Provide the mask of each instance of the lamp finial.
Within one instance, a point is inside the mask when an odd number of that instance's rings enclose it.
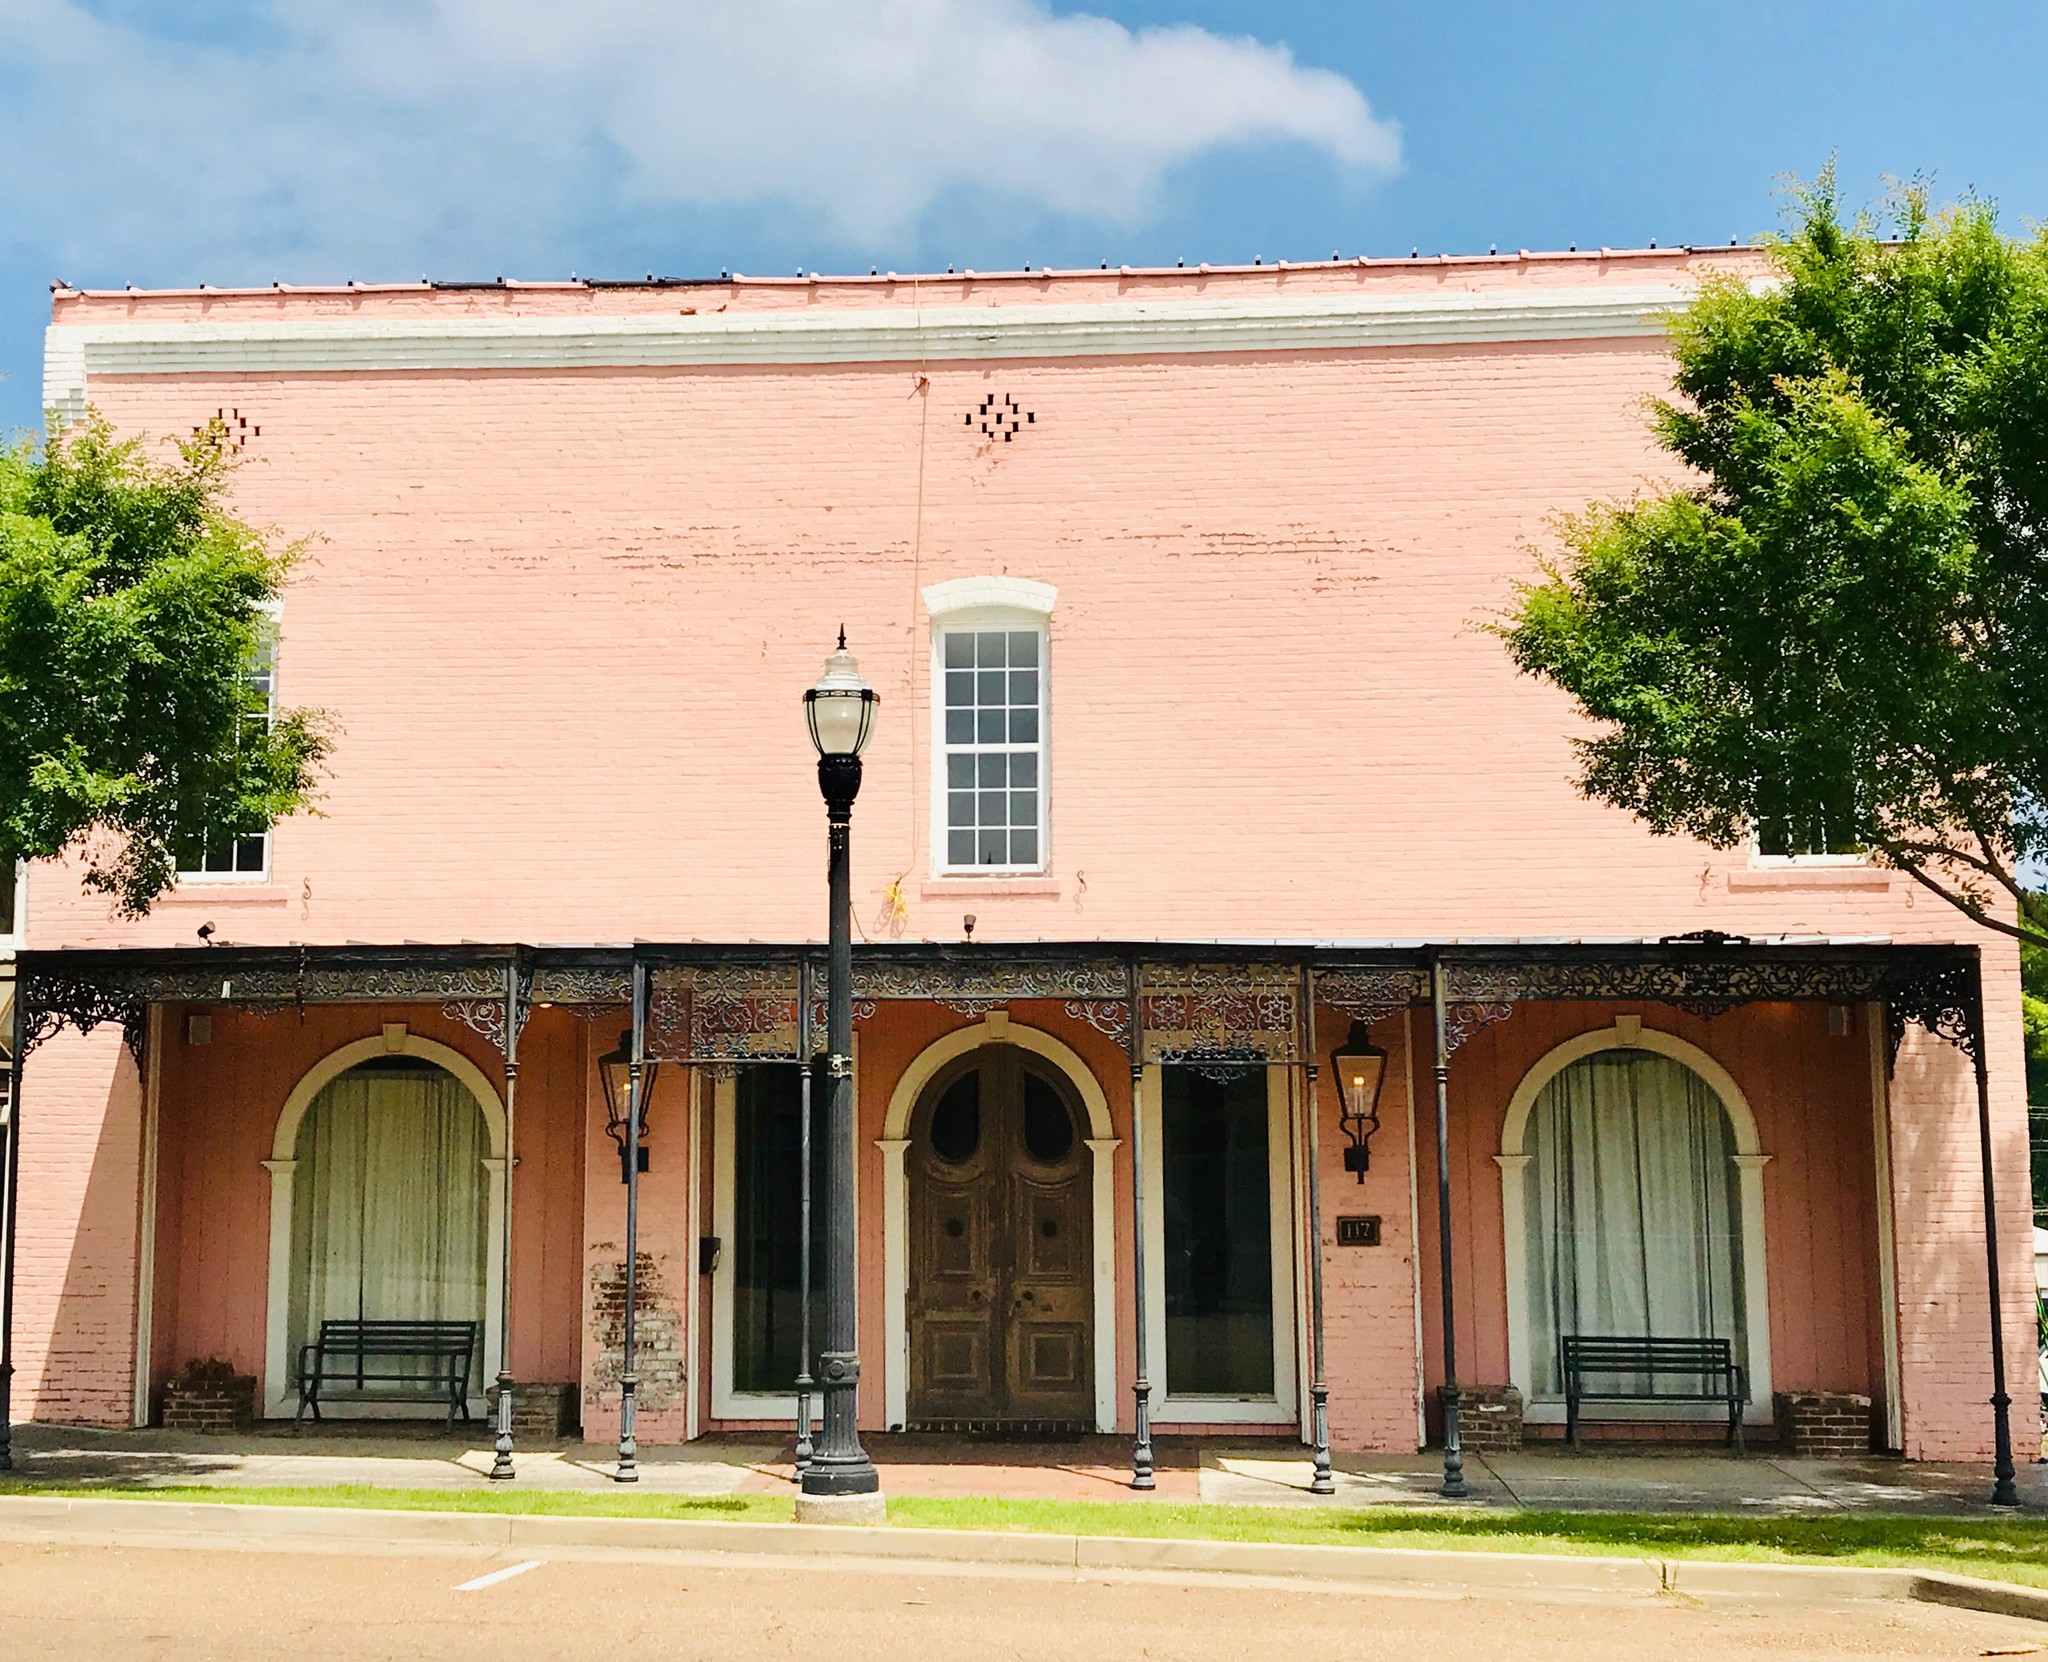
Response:
[[[838,637],[838,649],[842,651],[846,649],[846,635],[843,623],[839,626]]]

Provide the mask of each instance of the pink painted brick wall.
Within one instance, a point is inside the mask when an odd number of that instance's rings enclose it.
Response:
[[[333,712],[339,740],[319,813],[280,826],[268,883],[190,886],[138,925],[116,922],[61,869],[32,874],[30,945],[186,943],[204,920],[235,941],[816,938],[822,931],[820,815],[796,702],[842,620],[885,701],[854,836],[857,913],[880,933],[894,881],[905,938],[953,939],[972,910],[978,939],[1649,936],[1709,926],[1748,933],[1974,940],[1956,916],[1876,872],[1751,871],[1746,856],[1660,838],[1574,794],[1568,702],[1514,674],[1483,625],[1530,570],[1551,512],[1669,475],[1646,436],[1640,404],[1669,374],[1658,341],[1621,339],[1125,359],[678,369],[96,376],[89,396],[127,432],[176,435],[226,407],[258,424],[236,492],[245,515],[311,542],[284,608],[282,695]],[[1030,894],[932,876],[929,637],[921,586],[996,572],[1053,582],[1050,883]],[[1536,288],[1667,279],[1717,262],[1680,253],[1619,259],[1159,278],[979,279],[892,285],[739,284],[707,292],[58,297],[55,325],[403,315],[610,315],[694,306],[776,311],[1344,292]],[[1967,1074],[1909,1048],[1894,1109],[1910,1440],[1960,1453],[1981,1445],[1982,1358],[1952,1337],[1983,1320],[1971,1241]],[[24,1192],[24,1388],[41,1404],[48,1335],[80,1257],[108,1308],[133,1300],[136,1127],[133,1087],[81,1084],[55,1045],[31,1072]],[[2017,1380],[2024,1382],[2025,1134],[2016,1041],[1992,1051]],[[1387,1379],[1404,1311],[1333,1346],[1332,1372]],[[1013,444],[987,443],[961,417],[987,393],[1011,393],[1037,417]],[[109,1384],[63,1413],[115,1415],[123,1363],[109,1338],[78,1365]],[[1334,1257],[1345,1312],[1390,1297],[1381,1265]],[[586,1260],[607,1240],[599,1131],[583,1224]],[[1991,942],[1992,1010],[2007,1021],[2017,999],[2013,954]],[[81,1189],[76,1144],[98,1150],[109,1179]],[[1396,1411],[1377,1409],[1358,1437],[1392,1436]]]

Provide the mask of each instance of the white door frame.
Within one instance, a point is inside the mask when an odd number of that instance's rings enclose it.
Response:
[[[1770,1334],[1762,1174],[1771,1157],[1762,1151],[1755,1115],[1731,1074],[1706,1051],[1672,1034],[1643,1026],[1640,1017],[1622,1016],[1612,1026],[1583,1033],[1551,1049],[1530,1068],[1513,1092],[1503,1127],[1501,1152],[1494,1157],[1501,1172],[1510,1379],[1523,1394],[1525,1418],[1532,1423],[1561,1423],[1566,1416],[1562,1398],[1537,1398],[1533,1390],[1525,1175],[1533,1158],[1526,1137],[1537,1095],[1565,1068],[1582,1058],[1610,1050],[1636,1050],[1662,1055],[1690,1069],[1716,1094],[1729,1117],[1738,1182],[1750,1401],[1744,1415],[1745,1423],[1770,1424],[1773,1416]],[[1702,1417],[1699,1404],[1602,1404],[1603,1418],[1692,1421]]]
[[[768,1420],[794,1423],[798,1407],[795,1393],[743,1393],[735,1390],[733,1344],[735,1252],[737,1221],[736,1172],[736,1078],[725,1075],[714,1078],[712,1094],[713,1234],[721,1243],[712,1273],[711,1418],[718,1420]],[[825,1134],[828,1107],[821,1092],[813,1091],[813,1138]],[[859,1040],[856,1034],[853,1052],[853,1120],[859,1124]],[[822,1381],[812,1395],[813,1424],[823,1422]],[[855,1180],[854,1229],[856,1244],[860,1239],[859,1180]],[[813,1332],[813,1342],[822,1342],[823,1334]],[[822,1196],[814,1195],[814,1205],[822,1205]],[[856,1290],[856,1332],[858,1328],[858,1299]]]
[[[293,1087],[277,1119],[270,1158],[262,1162],[271,1177],[266,1354],[262,1399],[266,1418],[290,1418],[298,1402],[293,1357],[288,1353],[294,1186],[298,1135],[303,1119],[321,1090],[350,1068],[379,1056],[406,1055],[437,1065],[459,1080],[477,1101],[485,1122],[488,1153],[482,1163],[489,1174],[483,1355],[486,1374],[501,1351],[504,1276],[504,1210],[506,1202],[506,1118],[502,1098],[486,1074],[464,1054],[446,1045],[412,1034],[403,1023],[385,1023],[378,1035],[347,1043],[316,1062]],[[337,1417],[434,1417],[444,1411],[434,1405],[343,1403],[321,1404],[324,1413]],[[470,1405],[473,1414],[483,1411],[485,1379],[472,1379]]]
[[[1011,1044],[1052,1064],[1073,1087],[1089,1119],[1086,1141],[1092,1166],[1093,1338],[1094,1407],[1098,1432],[1113,1433],[1117,1427],[1114,1157],[1120,1140],[1114,1136],[1106,1095],[1083,1057],[1048,1032],[1011,1021],[1008,1011],[996,1010],[979,1022],[950,1032],[930,1044],[904,1069],[892,1093],[878,1147],[884,1158],[885,1349],[884,1366],[886,1424],[893,1430],[906,1425],[909,1365],[908,1304],[908,1185],[906,1159],[912,1115],[927,1085],[946,1065],[984,1046]]]
[[[1237,1424],[1293,1424],[1297,1418],[1296,1263],[1301,1254],[1297,1224],[1292,1091],[1287,1067],[1265,1066],[1267,1088],[1274,1371],[1274,1392],[1269,1396],[1175,1395],[1166,1358],[1166,1316],[1162,1066],[1146,1065],[1140,1085],[1140,1108],[1145,1124],[1145,1219],[1147,1315],[1147,1346],[1156,1397],[1151,1415],[1155,1424],[1214,1425]]]

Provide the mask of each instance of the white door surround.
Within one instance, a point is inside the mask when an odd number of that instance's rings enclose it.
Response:
[[[1526,1418],[1533,1423],[1561,1423],[1565,1415],[1562,1400],[1535,1398],[1528,1304],[1528,1250],[1525,1175],[1534,1156],[1526,1144],[1530,1118],[1538,1095],[1566,1066],[1607,1050],[1638,1050],[1666,1056],[1692,1071],[1713,1091],[1728,1115],[1738,1179],[1749,1401],[1744,1423],[1769,1424],[1773,1416],[1767,1269],[1763,1200],[1763,1171],[1771,1157],[1762,1151],[1755,1115],[1730,1073],[1706,1051],[1676,1036],[1643,1025],[1640,1017],[1622,1016],[1613,1026],[1584,1033],[1553,1048],[1530,1068],[1513,1092],[1503,1126],[1501,1152],[1494,1157],[1501,1174],[1510,1379],[1523,1394]],[[1701,1418],[1697,1404],[1606,1404],[1602,1411],[1611,1418]]]
[[[411,1033],[403,1023],[385,1023],[378,1035],[347,1043],[315,1063],[294,1086],[278,1116],[270,1158],[262,1162],[271,1177],[266,1355],[261,1401],[266,1418],[291,1418],[297,1399],[293,1357],[289,1353],[289,1318],[296,1149],[301,1122],[323,1088],[354,1066],[379,1057],[402,1054],[438,1066],[460,1081],[477,1101],[484,1118],[488,1151],[483,1163],[489,1175],[483,1354],[487,1364],[500,1355],[505,1267],[503,1244],[507,1165],[506,1120],[501,1095],[481,1069],[458,1050]],[[383,1417],[406,1414],[407,1405],[322,1404],[323,1411],[338,1418],[371,1411]],[[472,1380],[471,1411],[482,1411],[484,1380]],[[420,1415],[440,1414],[434,1405],[422,1405]]]
[[[885,1308],[884,1375],[886,1425],[899,1430],[908,1420],[908,1183],[906,1163],[911,1119],[926,1086],[949,1063],[983,1046],[1009,1044],[1026,1051],[1058,1068],[1074,1089],[1088,1117],[1085,1139],[1091,1158],[1093,1253],[1093,1362],[1095,1413],[1098,1432],[1113,1433],[1117,1426],[1114,1156],[1120,1140],[1114,1136],[1106,1095],[1086,1061],[1063,1041],[1041,1030],[1012,1022],[1007,1011],[997,1010],[932,1042],[907,1065],[893,1089],[878,1146],[884,1158],[884,1224]]]

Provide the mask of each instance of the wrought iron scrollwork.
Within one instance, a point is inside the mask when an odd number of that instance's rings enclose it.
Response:
[[[67,1026],[85,1035],[110,1022],[120,1025],[125,1044],[140,1067],[145,1042],[147,1001],[128,989],[99,980],[67,977],[39,971],[24,972],[16,992],[24,1011],[24,1057]]]
[[[1430,995],[1426,973],[1403,967],[1386,969],[1336,969],[1315,971],[1312,981],[1312,996],[1316,1005],[1328,1007],[1369,1026]]]
[[[1212,1072],[1296,1061],[1299,1029],[1298,972],[1286,965],[1216,963],[1191,965],[1144,965],[1140,973],[1141,1057],[1147,1063],[1182,1063]]]
[[[1913,965],[1894,977],[1885,994],[1890,1057],[1895,1062],[1907,1025],[1914,1022],[1974,1060],[1980,1040],[1982,1002],[1976,966],[1960,960]]]

